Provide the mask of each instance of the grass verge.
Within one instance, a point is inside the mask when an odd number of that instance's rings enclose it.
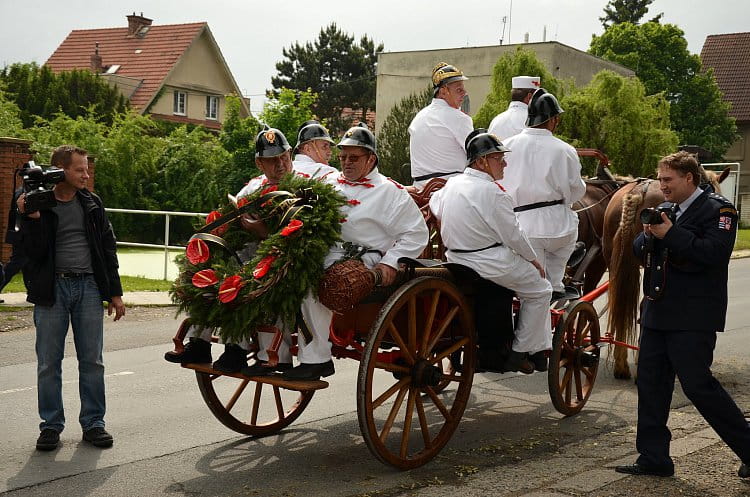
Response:
[[[171,286],[172,281],[168,281],[129,276],[121,276],[121,281],[124,292],[143,291],[167,291]],[[26,292],[20,272],[12,279],[4,289],[2,293],[7,293]]]
[[[735,250],[745,250],[750,249],[750,229],[740,229],[737,233],[737,238],[735,244]]]

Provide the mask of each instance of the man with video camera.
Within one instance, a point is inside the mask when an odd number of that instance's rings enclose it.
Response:
[[[24,271],[27,300],[34,304],[34,320],[36,328],[38,399],[41,432],[36,444],[37,450],[54,450],[59,444],[59,435],[65,425],[62,396],[61,372],[66,333],[71,322],[78,363],[81,408],[79,419],[83,432],[83,440],[97,447],[110,447],[114,438],[104,429],[105,399],[103,352],[103,314],[102,301],[108,301],[108,314],[115,312],[114,321],[119,320],[125,313],[117,261],[115,236],[100,198],[87,190],[88,170],[87,151],[64,144],[53,151],[50,165],[62,168],[63,175],[51,169],[44,173],[36,169],[27,168],[20,173],[24,179],[24,193],[17,200],[18,213],[21,218],[20,235],[24,250],[29,259]]]
[[[700,167],[694,156],[682,151],[665,157],[658,163],[658,178],[666,203],[648,212],[644,230],[634,241],[634,253],[644,264],[644,277],[640,348],[638,367],[638,417],[636,446],[640,455],[635,464],[615,467],[617,472],[636,475],[670,476],[674,475],[674,465],[669,453],[671,434],[667,425],[675,377],[679,378],[684,393],[721,438],[740,458],[742,464],[737,474],[744,479],[750,477],[750,430],[742,412],[710,371],[717,333],[724,330],[727,306],[728,266],[736,235],[737,212],[732,204],[722,196],[699,189]]]

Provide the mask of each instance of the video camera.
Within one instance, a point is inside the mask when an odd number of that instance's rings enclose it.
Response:
[[[669,220],[674,224],[676,220],[676,215],[673,208],[670,206],[660,206],[653,208],[645,208],[640,213],[640,220],[642,224],[660,224],[664,222],[661,216],[662,212],[666,213]]]
[[[64,170],[55,167],[51,167],[45,170],[41,167],[36,165],[33,160],[24,164],[22,168],[18,170],[18,175],[22,177],[25,195],[25,212],[29,213],[52,208],[56,206],[57,202],[52,187],[55,184],[62,182],[65,178],[65,174]]]

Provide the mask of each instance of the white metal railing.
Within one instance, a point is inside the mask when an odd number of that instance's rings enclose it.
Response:
[[[170,216],[192,217],[207,216],[207,213],[185,212],[175,211],[142,210],[130,209],[104,208],[108,212],[153,215],[165,215],[164,244],[154,244],[130,242],[122,242],[118,241],[116,245],[152,248],[164,248],[164,280],[169,280],[167,275],[169,260],[169,249],[177,250],[184,249],[184,246],[169,246]]]

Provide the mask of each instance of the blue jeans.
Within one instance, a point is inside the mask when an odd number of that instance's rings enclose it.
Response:
[[[62,396],[62,362],[64,355],[65,336],[71,323],[73,332],[79,371],[79,393],[81,405],[79,421],[84,431],[96,427],[104,427],[105,401],[104,368],[102,356],[103,346],[103,312],[102,299],[93,275],[75,278],[64,278],[57,276],[55,280],[55,302],[53,306],[34,305],[34,320],[36,328],[36,342],[38,389],[38,408],[41,419],[40,430],[50,428],[58,432],[63,430],[65,421]]]

